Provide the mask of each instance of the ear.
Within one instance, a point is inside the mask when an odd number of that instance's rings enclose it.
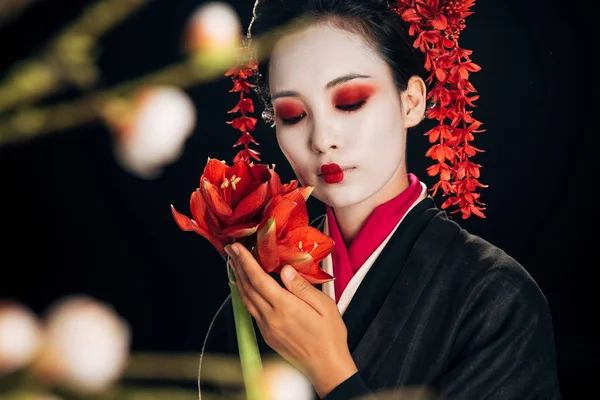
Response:
[[[426,108],[426,101],[427,91],[425,83],[419,76],[413,76],[409,79],[406,90],[401,93],[401,98],[403,106],[404,120],[405,128],[410,128],[415,126],[422,121]]]

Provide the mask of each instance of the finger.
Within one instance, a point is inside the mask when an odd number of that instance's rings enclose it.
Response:
[[[261,314],[261,319],[268,311],[272,310],[272,305],[263,297],[261,293],[254,288],[250,282],[243,268],[239,267],[235,261],[231,260],[232,269],[236,278],[236,282],[241,296],[242,292],[243,292],[247,299],[256,307],[257,311]]]
[[[325,315],[328,309],[328,304],[326,303],[332,301],[329,297],[315,287],[299,274],[296,271],[292,266],[286,265],[282,270],[281,276],[285,286],[292,293],[312,307],[321,315]]]
[[[248,284],[259,293],[270,305],[274,306],[281,303],[286,295],[289,295],[270,275],[265,272],[250,252],[242,244],[236,243],[230,246],[236,255],[234,259],[235,264],[238,268],[238,272],[243,271]]]

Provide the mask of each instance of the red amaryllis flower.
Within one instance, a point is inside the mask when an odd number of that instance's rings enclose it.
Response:
[[[206,238],[225,258],[224,247],[237,239],[247,238],[255,233],[262,219],[264,207],[273,196],[287,194],[293,191],[298,192],[305,201],[312,191],[312,187],[298,187],[299,183],[296,179],[282,185],[279,175],[273,169],[264,164],[253,164],[243,160],[238,161],[231,167],[216,159],[209,159],[200,180],[200,187],[193,192],[190,198],[190,210],[192,214],[192,219],[180,213],[172,206],[172,213],[178,226],[185,231],[193,231]]]
[[[317,229],[309,225],[307,208],[304,195],[297,189],[284,194],[273,197],[265,209],[263,219],[258,228],[255,255],[266,272],[280,272],[284,265],[291,265],[309,282],[315,284],[326,282],[334,278],[320,268],[320,261],[326,257],[333,249],[334,243],[332,239]]]
[[[238,161],[231,167],[216,159],[209,159],[200,180],[200,187],[193,192],[190,199],[190,208],[193,219],[181,214],[172,206],[172,212],[176,222],[182,230],[196,232],[211,242],[224,258],[224,246],[233,242],[234,239],[249,236],[255,233],[261,217],[261,212],[269,199],[270,193],[269,182],[272,180],[280,186],[279,177],[265,165],[252,165],[244,161]]]

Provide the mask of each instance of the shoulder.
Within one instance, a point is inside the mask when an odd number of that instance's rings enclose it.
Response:
[[[537,283],[524,266],[502,249],[477,235],[472,234],[444,216],[435,217],[430,227],[434,229],[449,229],[454,231],[453,239],[449,241],[438,265],[437,274],[453,292],[454,310],[458,313],[457,323],[478,330],[491,332],[500,329],[516,332],[525,327],[529,330],[538,330],[551,334],[552,326],[550,312],[546,297]]]
[[[444,213],[440,213],[431,221],[421,238],[424,243],[421,251],[423,259],[433,256],[422,249],[431,248],[430,253],[435,253],[439,260],[432,265],[432,276],[428,286],[434,289],[445,315],[452,319],[457,342],[468,343],[475,337],[493,336],[498,332],[511,332],[516,335],[526,331],[532,333],[552,337],[552,319],[546,297],[537,283],[524,266],[502,249],[479,236],[469,232],[447,217]]]
[[[541,293],[540,288],[525,267],[503,249],[477,235],[470,233],[455,222],[446,217],[442,213],[433,219],[429,227],[434,230],[451,232],[452,239],[448,241],[440,261],[440,265],[446,272],[461,280],[466,287],[497,286],[509,293],[523,290]],[[435,242],[430,244],[435,247]]]
[[[433,219],[429,228],[452,232],[442,253],[434,274],[435,285],[442,288],[439,304],[449,322],[446,328],[446,337],[452,342],[448,356],[448,367],[437,382],[444,390],[448,399],[473,398],[531,399],[535,398],[560,399],[560,390],[558,386],[555,345],[552,318],[545,296],[533,278],[523,266],[502,249],[480,237],[470,233],[442,214]]]

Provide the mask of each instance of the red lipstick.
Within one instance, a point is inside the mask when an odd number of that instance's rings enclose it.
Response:
[[[332,184],[341,182],[344,178],[344,172],[342,168],[337,164],[334,163],[330,164],[326,164],[322,165],[321,170],[323,180],[328,184]]]

